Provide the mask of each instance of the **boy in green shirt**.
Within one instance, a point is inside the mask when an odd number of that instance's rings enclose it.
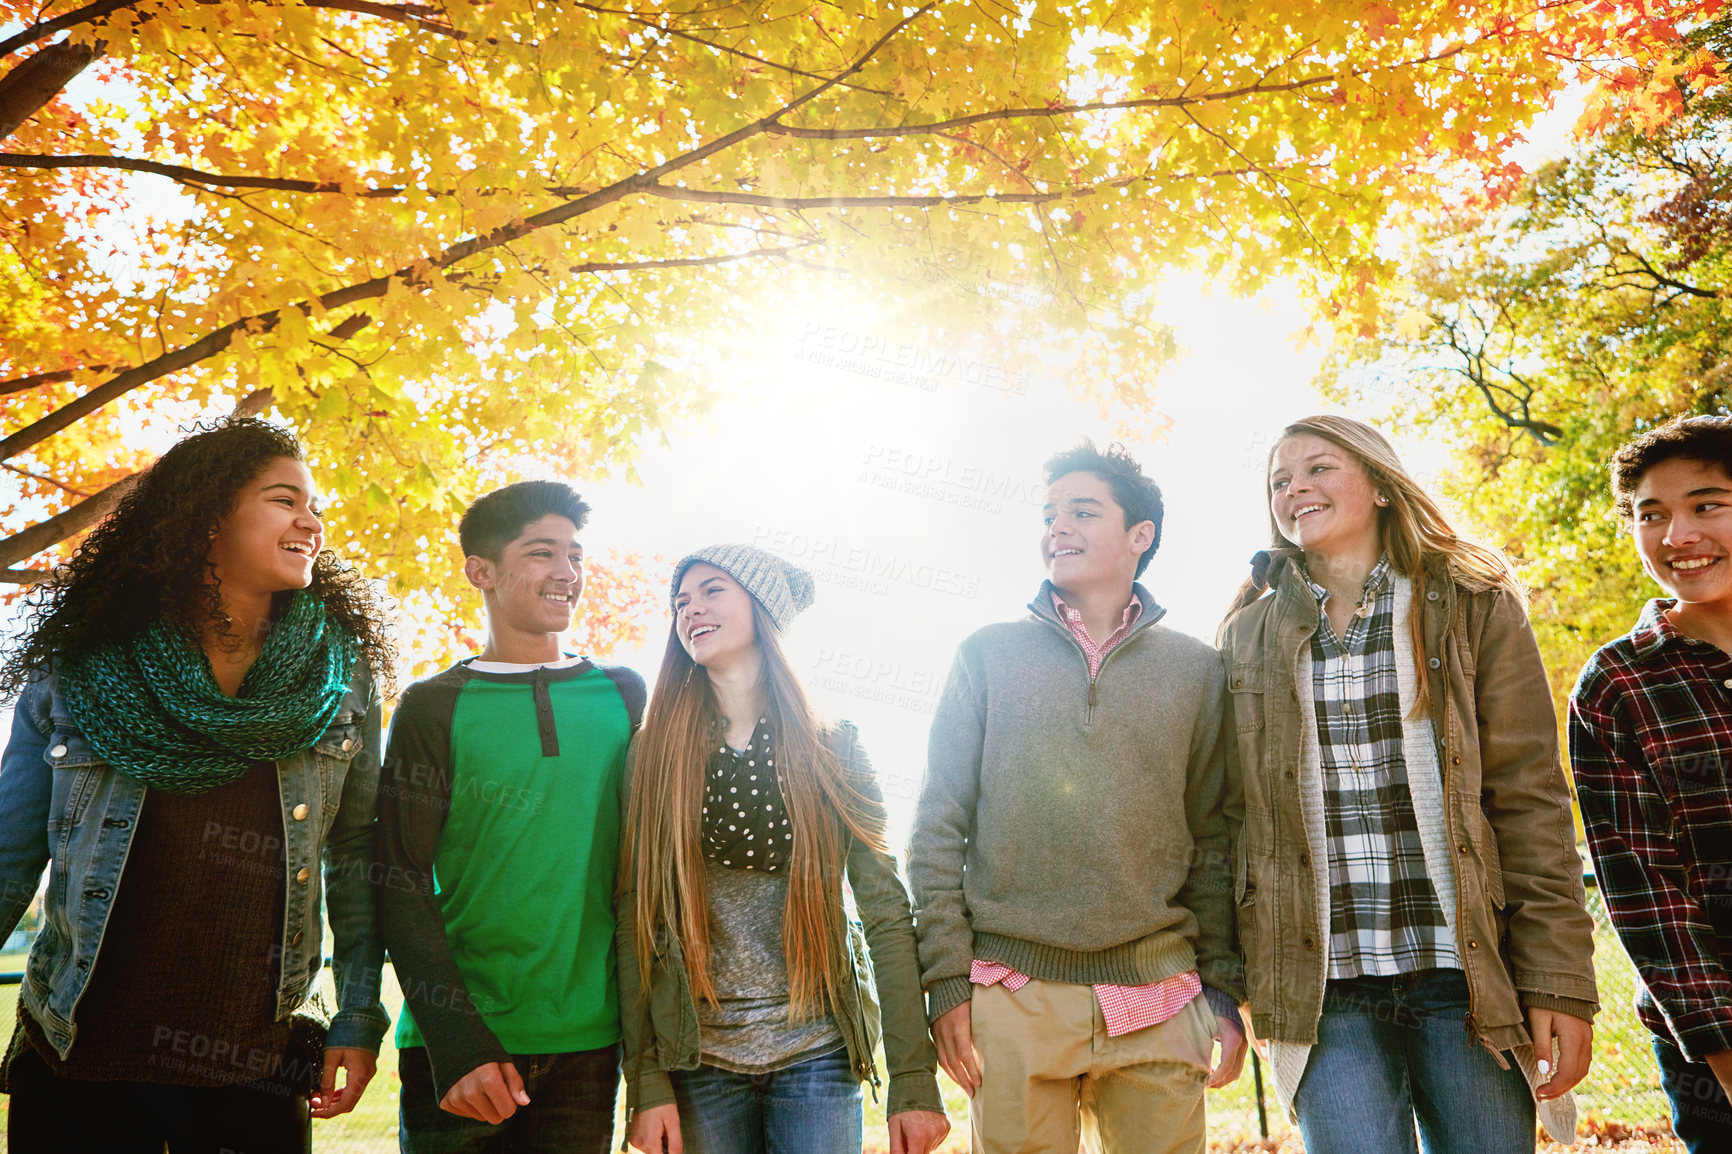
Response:
[[[646,689],[637,673],[561,653],[560,644],[583,590],[583,553],[577,538],[590,509],[567,484],[534,480],[505,487],[476,500],[459,524],[466,578],[482,592],[489,627],[483,652],[407,689],[393,719],[380,790],[377,875],[379,928],[406,998],[397,1036],[402,1083],[400,1145],[405,1154],[453,1154],[494,1148],[502,1139],[512,1150],[605,1153],[610,1143],[619,1066],[620,1021],[614,965],[612,897],[618,853],[619,784],[627,743],[641,721]]]

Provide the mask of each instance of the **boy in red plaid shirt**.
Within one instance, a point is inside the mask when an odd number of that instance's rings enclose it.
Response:
[[[1636,1010],[1650,1030],[1678,1136],[1692,1153],[1732,1150],[1732,823],[1732,483],[1732,418],[1694,417],[1671,421],[1621,448],[1610,461],[1614,496],[1648,574],[1671,596],[1649,601],[1630,634],[1603,647],[1587,664],[1572,694],[1569,715],[1570,748],[1580,804],[1602,893],[1615,928],[1644,981]]]

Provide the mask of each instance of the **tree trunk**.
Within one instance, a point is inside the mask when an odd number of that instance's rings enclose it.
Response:
[[[99,50],[96,46],[62,43],[49,46],[26,59],[0,78],[0,140],[8,137],[46,104],[97,57]]]

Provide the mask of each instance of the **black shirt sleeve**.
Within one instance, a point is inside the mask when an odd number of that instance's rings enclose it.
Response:
[[[436,1094],[441,1098],[463,1076],[486,1063],[509,1061],[509,1056],[472,1001],[447,943],[443,914],[433,895],[433,862],[451,803],[450,733],[457,699],[465,679],[460,671],[453,670],[409,687],[395,712],[383,765],[375,846],[376,907],[381,939],[389,952],[407,1004],[426,1043]]]
[[[599,665],[597,667],[613,683],[627,709],[630,721],[630,732],[634,737],[641,727],[647,700],[647,687],[643,678],[633,670],[625,666]]]

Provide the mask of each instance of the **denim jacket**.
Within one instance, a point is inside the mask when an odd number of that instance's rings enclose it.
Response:
[[[43,924],[28,958],[20,1000],[63,1059],[70,1053],[77,1034],[76,1010],[95,963],[129,853],[146,790],[142,782],[111,770],[91,748],[71,714],[56,678],[52,674],[28,685],[17,703],[10,739],[0,760],[0,932],[11,933],[35,896],[44,866],[51,864]],[[381,749],[382,706],[363,662],[329,728],[312,747],[277,762],[286,856],[286,900],[276,1014],[280,1021],[308,1000],[322,965],[321,895],[328,889],[337,1003],[326,1045],[377,1051],[389,1020],[378,998],[383,951],[374,930],[372,892],[368,877]]]

